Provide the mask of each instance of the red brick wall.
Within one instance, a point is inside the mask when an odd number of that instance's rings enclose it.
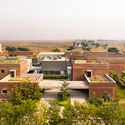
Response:
[[[99,58],[97,59],[103,62],[106,62],[110,64],[110,69],[114,70],[117,74],[118,72],[119,77],[120,75],[121,77],[122,71],[125,71],[125,58],[105,58],[101,57],[103,58]]]
[[[21,61],[20,68],[20,74],[26,74],[28,71],[28,61],[26,60],[22,62]]]
[[[65,57],[69,58],[68,59],[72,56],[78,56],[82,53],[78,52],[66,52],[65,55]]]
[[[117,57],[125,57],[125,54],[116,53],[110,52],[85,52],[82,54],[86,57],[110,57],[108,58]]]
[[[0,52],[0,56],[2,56],[2,52]]]
[[[26,74],[28,70],[28,61],[26,60],[24,61],[19,64],[0,64],[0,78],[3,78],[1,77],[8,75],[6,74],[10,73],[10,70],[16,70],[16,76],[20,76],[22,74]],[[4,73],[1,73],[1,70],[4,70]]]
[[[73,64],[72,67],[72,80],[77,81],[77,80],[81,80],[83,78],[83,74],[86,74],[86,70],[92,70],[92,76],[97,76],[95,75],[104,76],[105,74],[109,74],[109,64]]]
[[[10,55],[15,56],[13,55],[19,56],[19,55],[32,56],[34,55],[33,51],[16,51],[12,52],[8,52],[9,57]]]
[[[7,94],[2,94],[2,90],[3,88],[7,88],[7,92],[11,91],[14,87],[15,86],[20,83],[15,82],[11,83],[12,82],[7,83],[9,82],[0,82],[0,98],[6,98],[7,96]]]
[[[20,76],[20,64],[0,64],[0,76],[2,77],[4,75],[9,73],[11,69],[12,70],[16,70],[16,75],[19,76]],[[4,70],[4,73],[1,73],[1,70]]]
[[[89,97],[92,97],[94,92],[97,98],[98,97],[102,97],[104,93],[105,92],[109,93],[114,99],[115,97],[116,87],[116,83],[89,83]]]

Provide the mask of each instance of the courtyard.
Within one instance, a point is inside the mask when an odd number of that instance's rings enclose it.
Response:
[[[73,104],[74,101],[79,101],[81,103],[85,103],[87,98],[87,93],[81,90],[70,90],[70,95],[71,103]],[[48,104],[49,100],[53,99],[57,99],[57,93],[61,90],[59,89],[49,89],[44,91],[46,92],[42,95],[41,102],[43,102],[47,104]]]

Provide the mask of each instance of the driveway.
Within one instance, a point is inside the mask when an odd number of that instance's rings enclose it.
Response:
[[[87,94],[83,92],[80,90],[70,90],[70,96],[72,105],[75,100],[80,102],[81,103],[85,103],[86,102]],[[53,99],[57,99],[57,93],[61,90],[59,89],[48,89],[50,90],[46,90],[41,99],[41,101],[47,104],[48,104],[49,100]]]
[[[70,93],[71,103],[73,104],[74,101],[79,101],[81,103],[85,103],[87,98],[87,94],[83,92],[80,90],[71,90]]]

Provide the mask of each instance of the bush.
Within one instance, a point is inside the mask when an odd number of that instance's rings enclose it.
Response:
[[[114,79],[115,81],[119,81],[119,77],[118,77],[117,73],[111,70],[109,72],[110,77]]]
[[[69,101],[65,100],[66,101],[59,102],[57,103],[61,106],[65,106],[69,104]]]
[[[60,49],[56,48],[56,49],[51,50],[54,52],[61,52]]]
[[[102,97],[106,103],[107,100],[108,102],[112,100],[111,96],[106,92],[105,91]]]
[[[108,52],[114,52],[118,53],[120,51],[116,48],[114,47],[112,48],[108,48]]]
[[[99,105],[100,107],[103,103],[103,102],[101,98],[90,97],[86,100],[91,104],[93,104],[98,107]]]
[[[77,60],[78,58],[77,57],[73,57],[72,60]]]
[[[38,84],[36,84],[28,82],[24,82],[22,83],[21,83],[16,86],[15,87],[13,91],[9,93],[10,101],[15,105],[16,103],[16,105],[20,104],[25,100],[31,99],[32,100],[37,100],[35,101],[40,100],[42,94],[40,92],[41,89],[39,88]]]
[[[70,46],[67,50],[71,51],[72,50],[76,48],[74,46]]]
[[[59,92],[57,95],[58,102],[59,101],[65,101],[63,100],[63,96],[62,92]],[[64,100],[69,100],[70,99],[70,95],[69,92],[66,96],[66,99]]]
[[[44,77],[42,78],[47,79],[68,79],[68,76],[64,75],[44,75]]]

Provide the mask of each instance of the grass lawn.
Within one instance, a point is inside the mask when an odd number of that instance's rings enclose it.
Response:
[[[125,89],[121,89],[121,87],[117,85],[116,86],[116,98],[118,98],[120,103],[125,103]]]
[[[59,106],[64,106],[68,104],[70,101],[70,94],[68,94],[66,100],[63,100],[62,95],[62,93],[60,91],[57,95],[57,104],[61,105]]]

